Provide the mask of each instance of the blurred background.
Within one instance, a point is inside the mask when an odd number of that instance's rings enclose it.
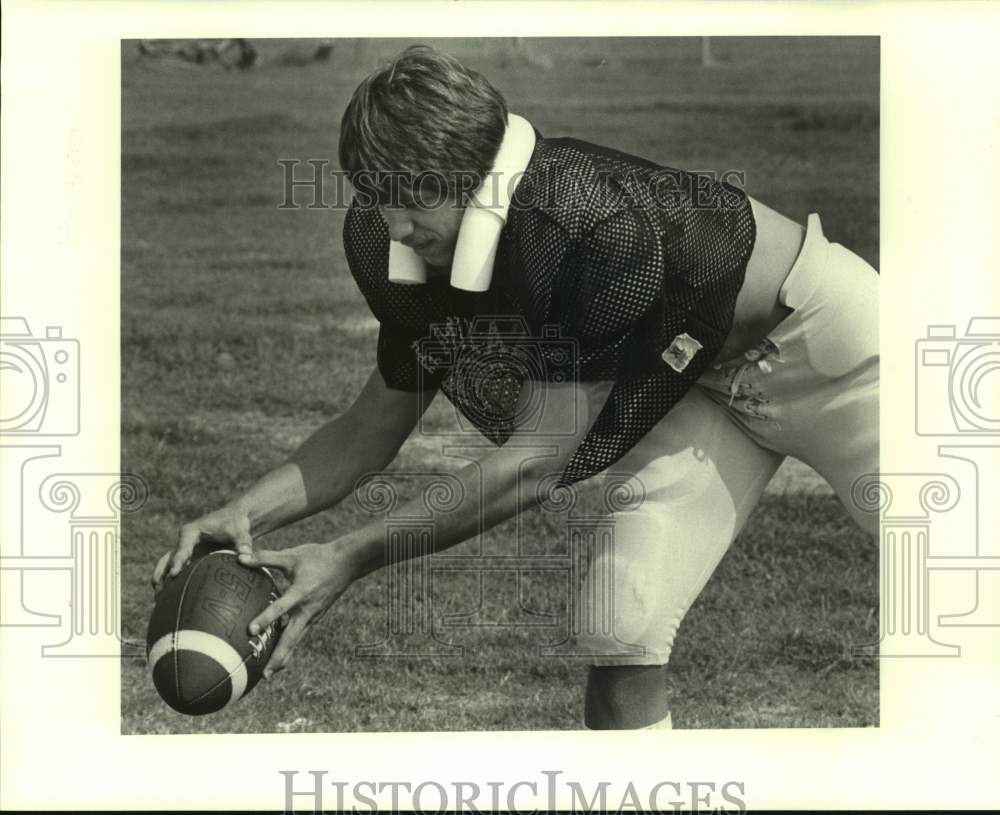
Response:
[[[340,238],[344,212],[338,208],[279,208],[285,194],[281,160],[326,160],[335,168],[340,117],[353,89],[366,74],[414,42],[388,39],[124,41],[122,57],[122,469],[143,475],[153,493],[143,511],[125,517],[123,532],[123,636],[142,641],[153,601],[147,578],[158,556],[173,545],[180,524],[217,507],[283,459],[320,424],[347,408],[374,366],[377,327],[346,266]],[[877,38],[422,39],[485,74],[544,135],[578,137],[682,169],[743,172],[747,193],[800,222],[818,211],[827,235],[878,267],[879,43]],[[353,587],[298,649],[289,670],[219,715],[197,719],[182,718],[158,699],[140,657],[123,660],[122,727],[125,733],[562,729],[581,728],[584,668],[573,660],[539,656],[539,646],[566,635],[565,577],[556,574],[480,575],[474,571],[434,573],[433,595],[417,599],[446,647],[434,656],[358,659],[355,646],[384,641],[387,627],[386,575],[376,574]],[[877,640],[877,552],[814,473],[792,461],[782,471],[681,627],[671,661],[675,727],[870,727],[878,722],[878,663],[851,657],[851,647]],[[535,510],[517,524],[513,519],[450,552],[506,554],[521,541],[540,554],[565,550],[558,518]],[[375,518],[348,498],[340,507],[266,538],[268,547],[328,540]],[[403,449],[392,470],[455,470],[462,462],[441,456],[440,441],[414,437]],[[456,425],[449,404],[440,396],[427,414],[428,426],[443,431]],[[400,478],[402,498],[420,486]],[[461,627],[446,615],[475,613]],[[295,200],[309,204],[309,190],[299,190]]]

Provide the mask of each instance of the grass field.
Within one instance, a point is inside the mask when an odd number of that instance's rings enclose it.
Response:
[[[335,160],[340,112],[362,76],[409,41],[338,41],[329,62],[307,63],[314,42],[257,40],[261,63],[246,73],[167,60],[141,61],[132,43],[123,50],[122,398],[123,469],[144,476],[152,494],[143,511],[126,517],[123,532],[123,635],[141,641],[154,600],[147,579],[157,557],[173,543],[178,525],[216,507],[282,459],[319,424],[347,408],[374,364],[375,324],[347,269],[341,245],[342,211],[331,209],[282,210],[281,158]],[[698,39],[540,41],[532,47],[554,64],[541,71],[511,51],[510,41],[431,41],[485,73],[545,135],[573,135],[687,169],[744,171],[749,194],[802,222],[812,210],[821,213],[826,234],[878,266],[878,40],[768,39],[713,40],[716,66],[702,67]],[[850,657],[850,646],[877,639],[877,552],[831,495],[802,467],[784,468],[680,629],[671,663],[675,723],[686,728],[872,726],[878,722],[878,663]],[[558,625],[516,626],[514,585],[506,581],[486,586],[483,619],[512,625],[441,628],[441,614],[472,611],[481,604],[474,572],[435,574],[433,616],[443,639],[464,647],[464,656],[360,660],[354,646],[381,640],[386,627],[385,573],[354,585],[296,653],[291,668],[216,716],[188,719],[160,702],[139,657],[123,660],[122,728],[124,733],[575,729],[581,726],[584,669],[572,660],[538,656],[538,647],[566,631],[561,576],[532,573],[520,588],[523,606],[557,615]],[[270,547],[330,539],[371,518],[349,500],[339,507],[270,536]],[[557,519],[533,510],[520,523],[535,552],[555,552],[562,543]],[[422,438],[405,445],[393,470],[454,468]],[[483,551],[506,554],[516,531],[514,519],[483,535]],[[455,423],[447,402],[438,396],[427,420],[442,429]],[[478,544],[467,541],[451,553],[474,553]]]

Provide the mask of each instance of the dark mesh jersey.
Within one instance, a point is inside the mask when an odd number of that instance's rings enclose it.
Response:
[[[559,483],[570,484],[605,470],[623,456],[682,398],[719,352],[732,326],[735,305],[755,238],[755,226],[747,195],[732,185],[572,139],[539,139],[525,174],[518,184],[498,246],[491,289],[481,294],[452,289],[446,277],[420,285],[402,285],[388,281],[388,230],[378,210],[351,205],[344,226],[344,244],[351,271],[379,324],[377,365],[389,388],[411,391],[437,386],[459,410],[465,424],[502,446],[516,426],[530,427],[531,410],[515,413],[515,400],[524,381],[615,381],[605,406],[564,470]],[[676,338],[687,335],[702,345],[686,363],[678,362]]]

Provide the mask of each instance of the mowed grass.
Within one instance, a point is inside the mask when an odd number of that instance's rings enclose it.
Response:
[[[375,324],[347,269],[341,245],[342,210],[284,209],[280,159],[327,159],[335,167],[339,117],[352,90],[368,70],[409,43],[389,40],[338,41],[331,62],[293,66],[313,43],[260,40],[261,65],[245,74],[166,61],[142,63],[128,43],[123,53],[122,415],[123,469],[141,474],[150,485],[151,499],[140,512],[126,517],[123,530],[123,634],[142,641],[153,601],[148,574],[183,522],[217,507],[287,456],[315,427],[346,409],[374,366]],[[553,69],[541,72],[502,41],[435,41],[486,74],[544,134],[577,136],[688,169],[743,171],[750,194],[802,222],[812,210],[821,213],[826,234],[878,265],[878,46],[876,40],[770,39],[713,40],[718,66],[702,68],[697,39],[541,41],[532,47],[552,58]],[[159,700],[139,656],[123,660],[122,730],[127,733],[574,729],[581,727],[584,666],[574,659],[540,656],[540,647],[566,636],[566,575],[529,570],[517,586],[511,572],[487,572],[439,570],[420,604],[436,630],[430,656],[358,659],[356,646],[383,641],[388,626],[385,572],[355,584],[295,653],[291,668],[231,708],[211,717],[183,718]],[[877,640],[877,552],[829,493],[794,489],[765,497],[680,628],[670,664],[676,725],[689,728],[870,726],[878,722],[878,664],[851,656],[851,646]],[[534,510],[448,552],[514,554],[518,543],[533,554],[565,553],[564,517]],[[269,547],[328,540],[374,518],[351,501],[264,539]],[[392,467],[399,472],[455,469],[426,438],[413,438]],[[426,419],[436,429],[456,427],[451,406],[439,396]],[[449,616],[478,610],[477,625],[457,626]],[[399,480],[402,499],[417,495],[419,478]]]

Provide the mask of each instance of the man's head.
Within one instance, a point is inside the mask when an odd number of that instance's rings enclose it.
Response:
[[[356,189],[379,205],[389,227],[391,238],[415,249],[429,263],[436,266],[450,265],[467,195],[477,188],[492,167],[505,132],[508,109],[502,96],[482,75],[468,69],[452,57],[424,46],[413,46],[365,79],[357,88],[342,118],[339,151],[340,162]]]

